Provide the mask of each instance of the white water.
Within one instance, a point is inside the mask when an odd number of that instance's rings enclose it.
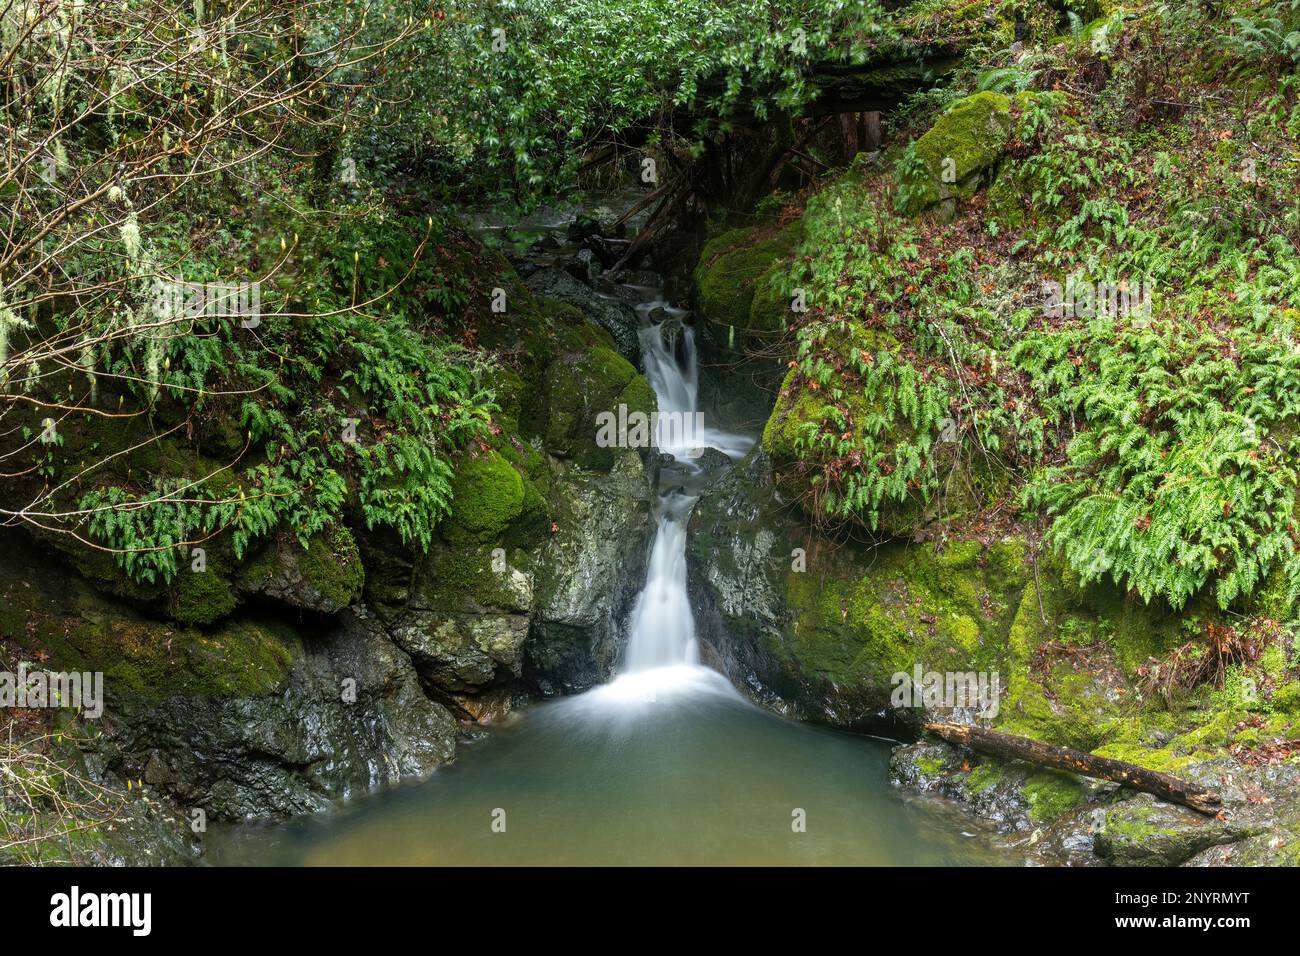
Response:
[[[661,421],[658,439],[659,450],[674,455],[682,469],[683,486],[661,489],[656,509],[657,527],[648,566],[646,582],[630,617],[630,636],[624,659],[623,674],[609,686],[608,696],[643,695],[660,691],[727,683],[717,674],[700,667],[694,620],[688,597],[686,575],[686,531],[690,513],[699,496],[689,493],[685,486],[702,471],[696,461],[702,449],[680,443],[681,434],[668,432]],[[698,373],[692,329],[679,324],[674,341],[665,334],[664,323],[644,325],[640,337],[647,378],[657,394],[660,412],[694,416],[698,413]],[[750,438],[706,426],[700,436],[692,436],[736,459],[742,456],[753,443]],[[661,307],[676,319],[684,314],[658,299],[638,307],[644,314]]]

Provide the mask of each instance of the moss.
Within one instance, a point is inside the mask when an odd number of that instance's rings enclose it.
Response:
[[[568,356],[553,363],[547,371],[543,397],[549,416],[545,434],[546,448],[558,456],[572,459],[585,467],[606,471],[612,465],[617,448],[597,446],[598,416],[603,412],[618,414],[620,405],[626,405],[628,413],[639,412],[648,416],[657,410],[657,401],[652,388],[628,361],[611,348],[599,345],[575,356]]]
[[[499,410],[495,417],[505,430],[517,433],[520,429],[520,423],[524,400],[527,390],[523,379],[518,373],[506,368],[498,368],[493,372],[491,384]]]
[[[704,248],[694,274],[699,314],[707,321],[751,331],[751,306],[761,277],[782,266],[782,262],[791,256],[802,235],[802,221],[797,221],[775,232],[766,227],[750,230],[732,230],[710,241]],[[760,315],[758,330],[765,331],[784,327],[784,322],[775,323],[770,316]]]
[[[210,566],[202,572],[197,572],[184,565],[173,581],[168,597],[167,610],[170,617],[184,624],[207,625],[228,616],[238,604],[238,598],[229,580],[217,570]]]
[[[904,211],[910,215],[945,200],[968,197],[973,194],[985,177],[986,172],[1001,156],[1011,131],[1010,100],[1005,95],[990,91],[982,91],[962,99],[941,115],[932,128],[915,141],[915,153],[924,174],[909,184],[908,202]]]
[[[481,544],[495,540],[522,513],[524,501],[523,479],[498,452],[492,451],[478,456],[467,455],[462,458],[452,483],[453,497],[450,514],[440,527],[442,534],[450,543],[461,545]]]
[[[755,279],[746,328],[753,333],[775,335],[783,333],[795,315],[791,308],[791,300],[786,290],[789,264],[782,260],[775,262]]]
[[[1029,804],[1029,818],[1036,823],[1048,823],[1080,804],[1085,796],[1085,788],[1077,776],[1057,771],[1046,771],[1034,775],[1024,783],[1023,792]]]
[[[486,546],[476,547],[434,548],[425,561],[420,605],[432,610],[476,613],[485,608],[501,608],[519,610],[519,596],[510,575],[496,572],[493,562],[493,548]],[[521,559],[525,556],[518,551],[514,558]]]
[[[945,762],[943,758],[939,756],[922,756],[915,759],[914,764],[919,771],[927,777],[933,777],[943,772],[945,768]]]
[[[842,573],[852,562],[829,562],[787,574],[787,599],[795,615],[791,639],[778,650],[790,658],[805,677],[860,691],[878,700],[888,699],[892,674],[912,671],[915,664],[934,671],[999,671],[1007,635],[1024,581],[1024,569],[1007,577],[993,577],[982,563],[979,542],[959,542],[937,556],[931,548],[896,545],[877,549],[871,570],[859,577]]]
[[[0,610],[0,634],[13,639],[29,653],[45,653],[53,669],[103,672],[106,693],[110,700],[158,701],[173,696],[253,697],[266,695],[282,687],[292,665],[292,636],[275,628],[248,621],[232,621],[208,633],[191,628],[181,628],[142,618],[107,602],[82,587],[74,586],[74,594],[64,596],[69,606],[57,608],[39,595],[37,590],[14,582],[3,590],[3,606]]]
[[[973,768],[965,780],[965,785],[970,793],[981,793],[996,785],[1003,777],[1003,770],[1000,764],[992,762],[984,762]]]
[[[360,597],[364,588],[365,574],[359,551],[350,531],[341,525],[310,538],[307,548],[299,559],[298,566],[306,584],[319,592],[329,604],[344,607],[352,606]]]

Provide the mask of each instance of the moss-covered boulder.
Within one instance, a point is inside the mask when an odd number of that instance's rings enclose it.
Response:
[[[1183,807],[1165,803],[1148,794],[1140,794],[1117,804],[1106,812],[1096,838],[1097,853],[1113,865],[1132,866],[1178,866],[1209,847],[1234,842],[1246,835],[1242,828]]]
[[[530,611],[533,604],[532,575],[519,566],[528,564],[524,553],[510,554],[492,542],[474,545],[462,543],[454,547],[435,546],[418,566],[407,606],[388,628],[395,642],[410,654],[424,682],[445,699],[459,701],[467,695],[476,695],[495,683],[508,683],[522,674],[524,640],[528,637]]]
[[[452,485],[453,496],[450,513],[440,526],[441,535],[453,544],[470,546],[495,540],[522,513],[524,502],[524,482],[519,474],[504,457],[495,451],[480,454],[468,453],[460,460]]]
[[[586,468],[607,472],[619,448],[599,445],[599,417],[603,412],[619,416],[621,406],[625,406],[628,414],[639,413],[649,416],[657,411],[657,399],[647,380],[624,358],[611,348],[597,346],[586,350],[561,356],[547,370],[543,387],[542,400],[549,416],[545,433],[545,448],[557,457],[569,459]]]
[[[280,534],[239,571],[238,586],[244,594],[261,596],[299,609],[333,614],[355,603],[361,595],[365,579],[365,572],[357,546],[350,531],[341,526],[315,535],[304,545],[290,535]]]
[[[525,663],[525,678],[544,694],[577,693],[611,677],[623,635],[622,626],[644,584],[646,563],[653,527],[650,480],[639,453],[619,449],[607,475],[565,466],[558,468],[552,491],[553,532],[536,557],[534,577],[535,599]]]
[[[728,336],[734,347],[741,348],[747,336],[780,334],[791,319],[790,302],[783,289],[781,276],[802,236],[802,220],[781,227],[765,226],[729,230],[710,240],[703,248],[694,275],[698,312],[705,321],[736,331],[741,337],[741,342],[735,343],[735,333]]]
[[[925,671],[997,672],[1003,666],[1009,633],[1027,578],[1023,544],[1013,540],[986,546],[974,540],[952,542],[945,548],[897,543],[871,550],[812,537],[775,482],[767,455],[758,448],[703,496],[692,515],[688,552],[699,633],[720,667],[767,702],[789,712],[844,726],[860,726],[885,717],[898,672],[911,675],[918,664]],[[899,716],[914,721],[921,711]]]
[[[911,154],[900,172],[904,212],[912,214],[940,203],[968,197],[977,190],[1002,155],[1012,129],[1011,100],[1004,94],[982,90],[955,103],[937,120],[932,128],[915,141]]]

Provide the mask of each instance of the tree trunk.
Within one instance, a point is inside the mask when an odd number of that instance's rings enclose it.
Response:
[[[1186,781],[1120,761],[978,727],[954,723],[926,723],[925,730],[949,742],[1002,759],[1014,759],[1111,781],[1191,808],[1207,815],[1216,816],[1222,805],[1218,794],[1204,790]]]

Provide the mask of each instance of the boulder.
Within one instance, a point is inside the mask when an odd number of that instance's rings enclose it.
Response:
[[[574,305],[585,316],[610,334],[619,353],[630,361],[635,362],[639,359],[638,318],[631,306],[613,297],[603,297],[589,285],[560,268],[543,268],[527,277],[526,284],[536,295]]]

